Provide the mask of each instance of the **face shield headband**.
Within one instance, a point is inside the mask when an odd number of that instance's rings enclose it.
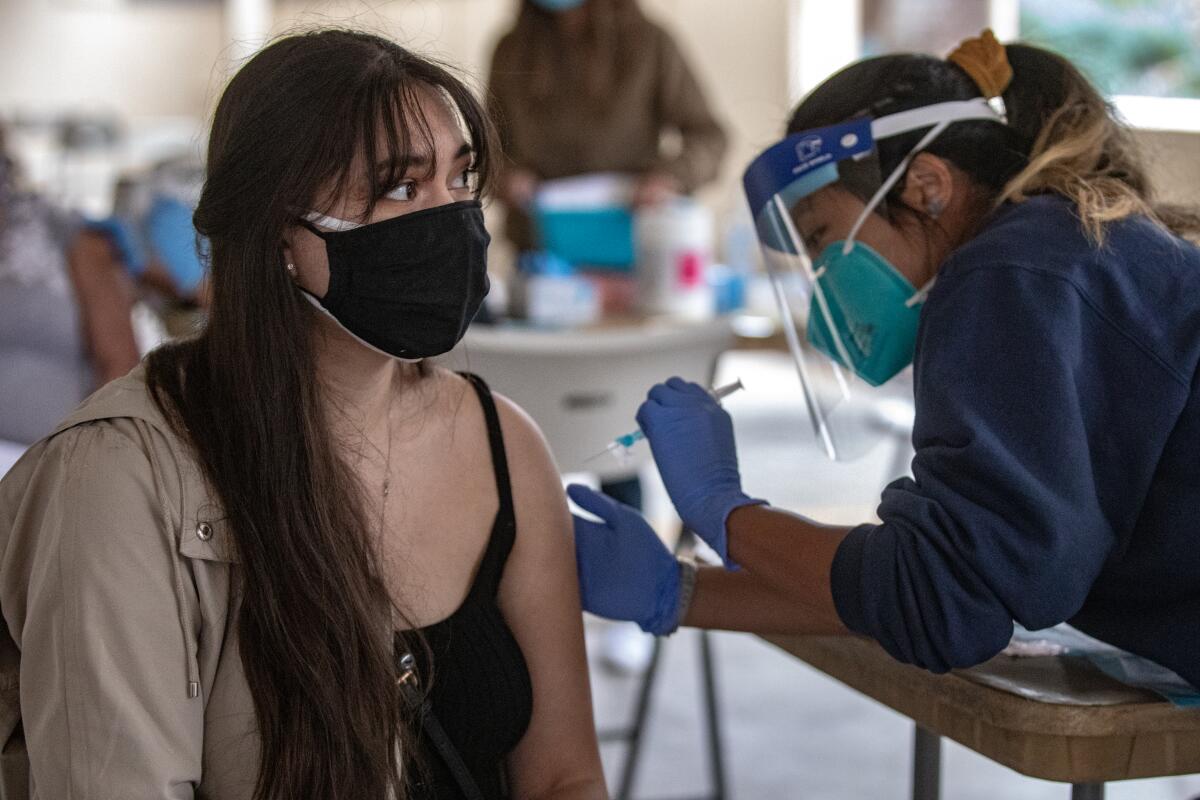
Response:
[[[743,181],[782,321],[782,327],[798,371],[815,432],[826,454],[839,461],[850,457],[847,442],[857,437],[834,424],[847,418],[846,409],[870,395],[863,388],[880,386],[911,361],[919,305],[930,285],[917,292],[882,256],[855,240],[864,223],[906,172],[911,160],[955,121],[980,120],[1005,123],[1003,108],[982,98],[929,105],[876,119],[864,118],[792,135],[764,151],[748,166]],[[862,175],[879,173],[876,141],[927,128],[927,132],[882,182],[870,181],[874,191],[844,240],[818,254],[807,253],[789,212],[798,201],[838,182],[863,192]],[[796,281],[789,282],[780,264],[799,263],[798,278],[809,305],[806,339],[819,352],[805,351],[791,308],[789,285],[794,295]],[[815,271],[810,255],[819,262]]]
[[[849,160],[862,161],[876,154],[875,142],[926,127],[931,128],[877,190],[847,238],[852,240],[869,214],[874,210],[904,173],[912,158],[924,149],[953,122],[981,120],[1005,123],[1004,111],[983,97],[964,101],[953,101],[926,106],[875,119],[862,118],[836,125],[793,134],[765,150],[752,162],[744,173],[743,185],[762,245],[794,256],[801,252],[797,238],[787,232],[791,225],[787,211],[800,200],[840,180],[839,163]],[[785,220],[770,219],[782,210]]]

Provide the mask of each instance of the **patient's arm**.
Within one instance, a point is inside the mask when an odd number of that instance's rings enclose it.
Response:
[[[97,387],[123,375],[136,366],[140,358],[133,330],[131,315],[133,296],[132,287],[106,238],[93,232],[84,232],[79,235],[68,252],[70,275],[80,309],[88,352],[92,360]]]
[[[539,430],[522,411],[504,397],[497,397],[513,489],[518,533],[499,589],[499,605],[524,654],[533,684],[533,712],[530,728],[508,760],[512,796],[525,799],[590,800],[607,797],[593,720],[570,518],[557,469]]]

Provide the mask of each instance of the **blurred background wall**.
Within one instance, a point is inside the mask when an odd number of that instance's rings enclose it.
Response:
[[[65,167],[50,121],[73,115],[108,117],[125,141],[115,160],[124,169],[151,158],[182,139],[197,146],[224,79],[265,37],[301,26],[347,24],[376,30],[461,66],[483,85],[493,44],[512,19],[518,0],[0,0],[0,117],[19,122],[15,140],[34,182],[48,184],[79,163]],[[833,3],[816,0],[642,0],[648,13],[670,29],[681,43],[732,135],[722,179],[701,195],[722,216],[741,211],[740,172],[751,156],[779,135],[790,106],[826,74],[863,53],[910,49],[944,53],[958,40],[990,24],[1003,39],[1026,35],[1050,44],[1084,62],[1105,88],[1113,92],[1200,96],[1200,50],[1193,45],[1200,30],[1200,0],[866,0]],[[1185,108],[1151,109],[1131,121],[1174,132],[1149,134],[1166,196],[1196,200],[1200,179],[1200,109],[1195,101]],[[64,197],[74,205],[102,211],[102,198]]]

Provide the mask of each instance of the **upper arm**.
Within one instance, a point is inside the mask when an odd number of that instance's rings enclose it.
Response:
[[[658,100],[663,120],[681,127],[706,126],[712,123],[713,117],[698,81],[678,45],[667,31],[658,30]]]
[[[133,329],[132,318],[133,291],[123,267],[116,259],[110,242],[98,233],[84,231],[76,237],[69,250],[68,257],[72,282],[80,308],[89,351],[94,361],[96,382],[100,385],[125,374],[137,364],[140,358]]]
[[[510,95],[513,90],[512,78],[513,62],[512,52],[513,44],[511,33],[501,38],[494,49],[489,69],[486,102],[489,113],[496,128],[505,157],[511,158],[511,153],[507,152],[511,147],[511,131],[510,116],[511,110]]]
[[[24,494],[9,542],[27,557],[5,561],[3,580],[6,620],[21,651],[20,678],[21,709],[33,785],[42,797],[81,798],[138,797],[179,800],[191,797],[201,777],[203,700],[187,697],[188,660],[194,658],[181,622],[173,523],[164,521],[149,462],[137,443],[103,423],[69,430],[52,440]]]
[[[678,129],[683,137],[681,159],[696,162],[691,166],[696,175],[689,176],[693,183],[701,183],[714,177],[727,144],[725,131],[713,112],[703,89],[678,45],[667,32],[659,30],[658,105],[661,123]]]
[[[506,566],[499,593],[500,606],[522,650],[530,672],[533,689],[533,713],[529,729],[509,760],[514,796],[536,798],[567,786],[597,786],[597,796],[603,796],[603,781],[593,720],[570,516],[559,474],[540,431],[522,411],[504,397],[496,396],[512,479],[517,528],[516,540]]]

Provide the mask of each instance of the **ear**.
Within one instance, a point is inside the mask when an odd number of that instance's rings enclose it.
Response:
[[[293,249],[293,238],[292,233],[293,229],[289,228],[284,234],[282,251],[285,263],[290,263],[294,264],[295,260]]]
[[[904,187],[900,198],[910,208],[936,219],[951,203],[955,190],[953,176],[949,162],[937,156],[924,152],[917,155],[910,164],[904,179]]]
[[[297,225],[290,225],[284,229],[282,240],[282,253],[285,265],[295,265],[301,252],[305,249],[303,242],[299,241],[302,228]],[[296,275],[294,268],[288,271],[294,280]]]

